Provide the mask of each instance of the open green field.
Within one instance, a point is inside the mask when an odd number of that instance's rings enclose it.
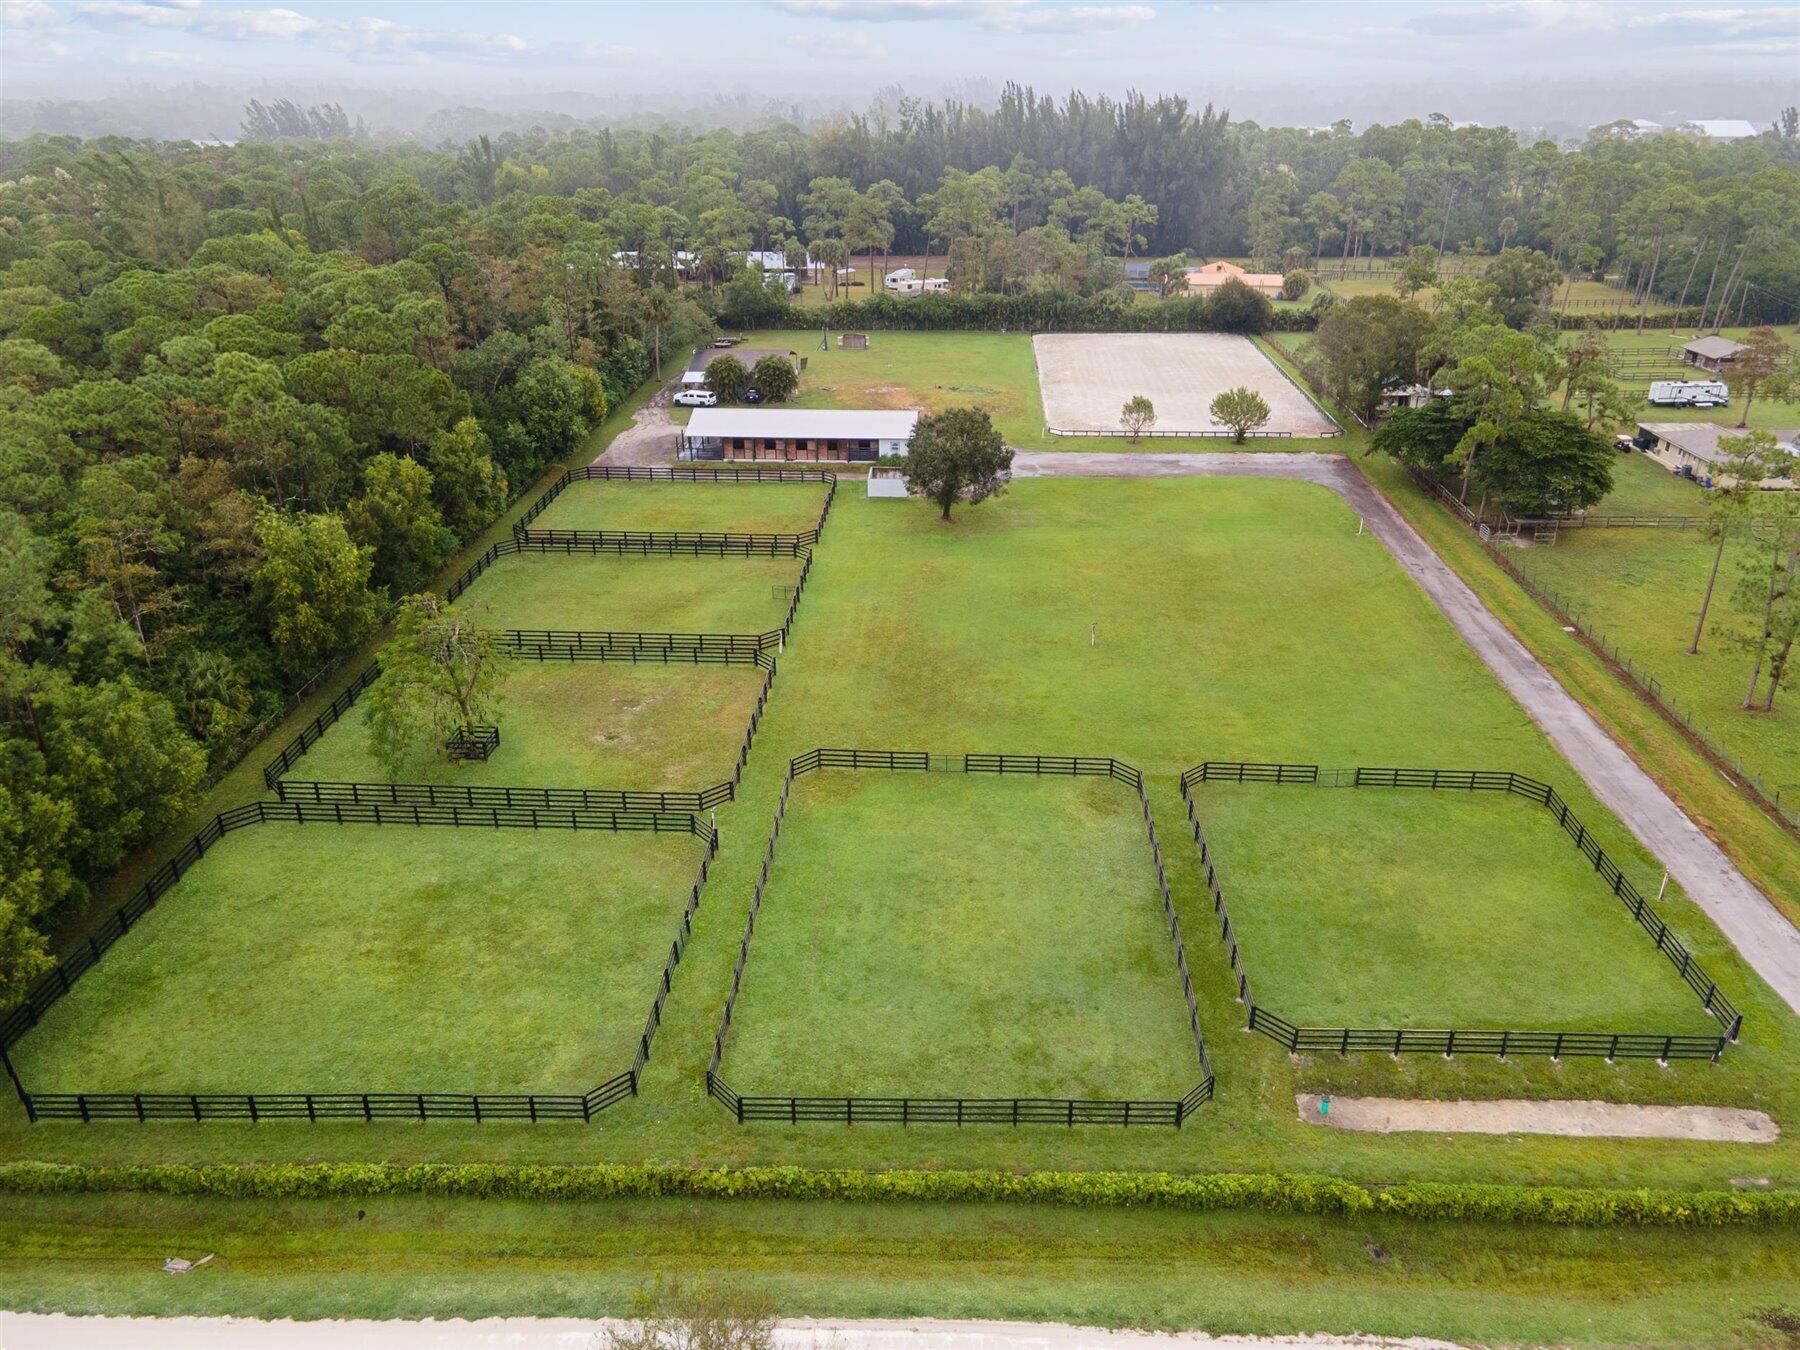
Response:
[[[640,482],[596,479],[570,483],[532,524],[532,529],[794,533],[810,529],[816,523],[824,501],[825,487],[816,483],[734,483]]]
[[[1176,775],[1206,757],[1511,768],[1554,783],[1639,887],[1654,895],[1659,872],[1646,853],[1585,790],[1537,729],[1340,499],[1321,488],[1276,480],[1032,479],[942,525],[929,505],[842,494],[815,566],[739,796],[717,813],[722,844],[639,1096],[580,1130],[499,1125],[218,1128],[29,1126],[14,1106],[0,1116],[0,1157],[208,1159],[383,1158],[688,1161],[866,1167],[965,1166],[1325,1171],[1355,1177],[1725,1186],[1741,1175],[1800,1185],[1800,1146],[1791,1130],[1773,1146],[1555,1139],[1384,1137],[1320,1130],[1294,1118],[1295,1091],[1706,1102],[1767,1109],[1781,1121],[1800,1108],[1795,1022],[1676,887],[1658,907],[1747,1015],[1746,1037],[1721,1063],[1670,1066],[1371,1055],[1293,1059],[1267,1038],[1246,1035],[1193,850],[1184,847]],[[1184,928],[1220,1094],[1183,1130],[741,1127],[705,1094],[703,1076],[787,759],[820,744],[1112,754],[1144,770]],[[528,844],[497,834],[488,845],[503,851]],[[754,954],[746,978],[753,997],[759,968]],[[127,956],[134,933],[106,961]]]
[[[291,771],[291,778],[343,782],[391,781],[412,783],[656,789],[698,789],[727,779],[765,675],[756,666],[521,661],[509,662],[500,705],[501,744],[488,761],[452,763],[434,746],[421,745],[394,771],[376,758],[363,702],[351,707]]]
[[[978,406],[988,411],[1007,444],[1018,449],[1072,452],[1173,452],[1222,449],[1220,439],[1200,437],[1154,438],[1132,444],[1125,436],[1053,436],[1046,429],[1031,333],[871,332],[867,351],[846,351],[836,346],[821,352],[816,332],[755,332],[745,338],[749,346],[790,346],[808,359],[792,406],[824,408],[917,408],[934,413],[951,407]],[[1342,450],[1341,440],[1297,438],[1253,441],[1238,450]]]
[[[1709,492],[1693,480],[1677,475],[1643,453],[1620,454],[1612,461],[1614,480],[1612,491],[1592,510],[1594,514],[1673,516],[1700,516],[1710,511]]]
[[[766,1297],[789,1316],[999,1318],[1253,1334],[1305,1331],[1449,1337],[1461,1344],[1782,1348],[1772,1315],[1796,1306],[1800,1245],[1763,1230],[1705,1232],[1469,1223],[1408,1223],[1397,1219],[981,1205],[659,1201],[539,1204],[485,1200],[241,1200],[92,1195],[7,1198],[0,1210],[0,1282],[10,1307],[92,1313],[382,1318],[629,1315],[632,1296],[658,1278],[717,1283]],[[218,1255],[196,1278],[170,1279],[159,1267],[168,1253]]]
[[[486,625],[494,628],[608,631],[666,631],[696,633],[755,633],[778,627],[789,600],[777,590],[797,584],[801,560],[789,557],[768,558],[565,554],[528,552],[500,558],[458,599],[458,605],[476,608]]]
[[[1555,544],[1517,551],[1513,560],[1641,671],[1658,680],[1665,698],[1692,716],[1692,721],[1786,802],[1800,801],[1800,702],[1791,688],[1779,693],[1772,713],[1742,711],[1752,660],[1748,653],[1731,649],[1713,629],[1747,632],[1754,619],[1734,606],[1729,594],[1751,549],[1743,539],[1728,546],[1698,655],[1688,653],[1716,549],[1703,531],[1659,528],[1561,530]]]
[[[1180,769],[1208,757],[1514,768],[1554,783],[1640,888],[1655,894],[1657,866],[1600,805],[1341,500],[1319,488],[1275,480],[1025,480],[944,526],[925,503],[839,497],[737,799],[717,813],[723,843],[638,1096],[584,1126],[475,1125],[28,1126],[16,1105],[0,1105],[0,1157],[91,1161],[649,1161],[817,1167],[961,1167],[1312,1172],[1369,1181],[1426,1180],[1685,1187],[1800,1186],[1800,1145],[1792,1128],[1768,1146],[1568,1138],[1352,1134],[1297,1119],[1296,1091],[1731,1104],[1800,1119],[1796,1021],[1675,886],[1658,907],[1747,1014],[1746,1037],[1719,1065],[1288,1055],[1266,1038],[1246,1034],[1174,787]],[[452,1206],[377,1199],[361,1224],[345,1201],[222,1205],[86,1195],[51,1202],[8,1197],[0,1270],[15,1303],[261,1311],[606,1310],[654,1270],[702,1269],[740,1276],[791,1312],[1026,1316],[1239,1330],[1356,1329],[1493,1341],[1771,1344],[1756,1314],[1793,1297],[1795,1246],[1784,1234],[1482,1227],[1329,1218],[906,1205],[781,1207]],[[703,1075],[787,759],[820,744],[1111,753],[1146,770],[1220,1091],[1183,1129],[740,1126],[704,1092]],[[120,1273],[183,1235],[220,1255],[214,1284]],[[1566,637],[1526,605],[1510,617],[1545,642]],[[463,868],[469,897],[504,866]],[[539,889],[577,894],[586,877]],[[745,974],[754,998],[760,947]]]
[[[722,1073],[743,1094],[1178,1099],[1202,1078],[1136,791],[1113,780],[825,770],[796,779],[754,939]]]
[[[692,838],[573,830],[513,830],[269,824],[232,832],[202,859],[12,1051],[20,1074],[42,1091],[584,1091],[628,1066],[700,857]]]
[[[1198,783],[1191,788],[1258,1003],[1302,1026],[1484,1028],[1718,1034],[1716,1023],[1550,815],[1534,803],[1503,793]]]

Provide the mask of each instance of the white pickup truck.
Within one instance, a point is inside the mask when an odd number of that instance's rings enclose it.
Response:
[[[1648,395],[1648,402],[1653,405],[1664,406],[1709,408],[1728,404],[1730,400],[1729,387],[1721,380],[1667,380],[1652,382]]]

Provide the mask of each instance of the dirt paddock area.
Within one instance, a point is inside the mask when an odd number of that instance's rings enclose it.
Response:
[[[1227,389],[1245,385],[1262,395],[1273,413],[1263,432],[1317,438],[1340,430],[1249,338],[1225,334],[1038,334],[1033,341],[1047,425],[1052,432],[1121,432],[1120,411],[1129,398],[1141,393],[1152,401],[1157,415],[1155,434],[1216,435],[1224,432],[1210,417],[1211,400]]]

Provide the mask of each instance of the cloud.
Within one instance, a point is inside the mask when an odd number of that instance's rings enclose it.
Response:
[[[196,0],[77,0],[72,12],[95,27],[144,27],[167,32],[179,31],[232,42],[307,41],[345,52],[398,54],[419,53],[458,53],[479,56],[504,57],[525,53],[528,44],[516,36],[419,27],[374,17],[324,19],[286,8],[254,9],[205,8]]]
[[[1067,5],[1035,0],[769,0],[776,8],[795,16],[843,22],[892,22],[951,21],[972,22],[989,31],[1020,34],[1063,34],[1095,32],[1133,26],[1153,19],[1157,12],[1150,4],[1107,4]]]
[[[19,29],[49,26],[59,21],[60,15],[42,0],[0,0],[0,27]]]
[[[892,48],[864,29],[853,29],[841,32],[804,34],[797,40],[800,47],[821,61],[848,60],[866,61],[892,55]]]
[[[1492,0],[1488,2],[1430,9],[1412,19],[1413,28],[1430,34],[1457,35],[1479,32],[1512,32],[1532,34],[1665,34],[1670,42],[1685,38],[1744,37],[1765,33],[1788,37],[1800,31],[1800,7],[1788,5],[1763,6],[1635,8],[1598,0]]]

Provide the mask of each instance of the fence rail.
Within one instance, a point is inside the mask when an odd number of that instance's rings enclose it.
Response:
[[[791,759],[780,793],[705,1078],[708,1094],[731,1111],[737,1121],[931,1123],[948,1124],[1181,1125],[1188,1116],[1213,1097],[1215,1081],[1201,1027],[1181,932],[1140,771],[1110,757],[991,754],[939,755],[924,751],[819,747]],[[1022,1097],[742,1095],[725,1082],[720,1070],[751,947],[795,780],[822,769],[916,772],[1008,773],[1074,777],[1106,777],[1130,785],[1138,795],[1202,1078],[1181,1100],[1074,1099]]]
[[[704,469],[608,467],[590,466],[565,472],[512,526],[515,541],[531,547],[590,547],[597,551],[628,553],[702,554],[724,556],[794,556],[818,543],[836,491],[837,475],[824,471],[800,469]],[[573,483],[593,480],[637,482],[736,483],[822,483],[827,489],[820,513],[811,529],[792,532],[680,531],[646,531],[599,529],[532,529],[533,522]]]
[[[750,634],[717,634],[579,630],[534,630],[510,629],[497,632],[499,650],[508,657],[546,662],[588,660],[675,664],[765,664],[768,652],[782,645],[782,630]]]
[[[1316,765],[1206,761],[1182,774],[1180,788],[1207,884],[1250,1028],[1272,1036],[1294,1051],[1380,1049],[1395,1053],[1599,1054],[1598,1045],[1617,1049],[1604,1057],[1719,1058],[1742,1035],[1743,1015],[1549,784],[1515,772],[1360,766],[1342,770],[1322,770]],[[1495,792],[1523,797],[1548,811],[1722,1029],[1719,1037],[1654,1033],[1487,1030],[1421,1031],[1393,1028],[1301,1028],[1256,1003],[1192,791],[1194,784],[1214,782],[1325,786],[1331,788]],[[1491,1044],[1506,1048],[1492,1051],[1481,1048]],[[1659,1046],[1670,1054],[1650,1055]]]

